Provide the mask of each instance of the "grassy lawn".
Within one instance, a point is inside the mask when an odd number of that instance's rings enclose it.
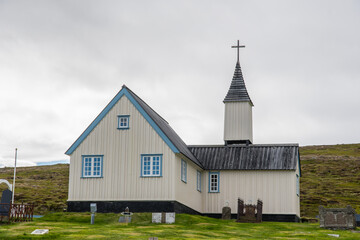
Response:
[[[232,220],[222,220],[199,216],[183,214],[176,214],[176,224],[151,224],[151,213],[144,213],[134,214],[132,223],[125,225],[117,222],[120,214],[96,214],[94,226],[90,224],[90,213],[51,213],[40,219],[36,219],[32,222],[4,224],[0,225],[0,239],[147,239],[150,237],[157,237],[160,239],[333,239],[338,239],[327,235],[330,234],[339,234],[341,239],[360,239],[360,233],[349,231],[335,231],[320,229],[319,224],[299,223],[283,223],[265,222],[257,224],[243,223],[237,223]],[[49,229],[50,233],[42,236],[37,236],[29,234],[36,229]]]

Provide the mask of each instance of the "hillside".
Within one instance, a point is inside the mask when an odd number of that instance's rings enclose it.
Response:
[[[16,178],[15,199],[15,203],[35,203],[35,214],[42,214],[49,211],[62,211],[66,208],[67,192],[68,188],[69,164],[56,164],[58,165],[47,166],[25,167],[21,167],[17,168]],[[0,168],[0,179],[7,179],[11,184],[13,177],[13,168]],[[8,187],[4,184],[0,184],[0,188],[1,192]]]
[[[302,173],[301,182],[301,212],[302,216],[313,217],[317,215],[319,205],[331,207],[343,207],[347,205],[352,205],[360,214],[360,144],[349,144],[347,145],[317,146],[308,146],[300,148]],[[59,165],[18,168],[17,175],[15,195],[16,202],[34,202],[36,206],[36,214],[42,214],[49,211],[62,211],[66,206],[69,165],[65,164],[57,164]],[[4,168],[0,170],[0,179],[6,179],[12,182],[13,168]],[[0,191],[6,188],[5,184],[1,184]]]
[[[316,146],[307,146],[300,149],[302,175],[301,180],[301,212],[302,216],[314,216],[318,214],[318,206],[322,205],[330,207],[344,207],[350,205],[356,209],[357,213],[360,213],[360,144],[348,144],[346,145]]]

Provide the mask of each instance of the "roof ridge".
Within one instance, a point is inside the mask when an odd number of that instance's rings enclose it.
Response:
[[[150,106],[135,93],[124,84],[123,87],[124,88],[125,88],[131,93],[134,95],[141,101],[155,113],[164,121],[168,124],[170,124],[159,114]]]
[[[202,164],[201,163],[190,150],[185,143],[170,125],[170,124],[155,111],[145,102],[138,96],[135,93],[125,86],[123,86],[129,93],[134,99],[154,122],[159,128],[162,132],[169,140],[179,151],[181,153],[192,161],[199,166],[203,168]]]
[[[299,144],[297,143],[288,143],[284,144],[240,144],[222,145],[186,145],[190,148],[207,148],[218,147],[216,148],[223,147],[229,147],[227,148],[234,147],[282,147],[280,146],[287,147],[299,147]]]

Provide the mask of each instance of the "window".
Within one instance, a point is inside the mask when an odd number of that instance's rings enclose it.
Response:
[[[160,154],[150,155],[152,154],[145,154],[141,155],[141,176],[144,177],[161,177],[162,175],[162,155]]]
[[[298,197],[300,194],[300,184],[299,179],[300,181],[299,177],[300,176],[296,174],[296,193]]]
[[[89,178],[103,177],[102,176],[102,171],[103,159],[103,155],[85,155],[83,156],[82,157],[82,177]]]
[[[181,160],[181,180],[186,183],[187,181],[187,165],[186,160],[185,162],[182,158]]]
[[[131,116],[127,115],[118,115],[118,129],[129,129],[129,117]]]
[[[219,192],[219,181],[220,183],[219,174],[221,173],[217,172],[209,172],[209,192]]]
[[[200,193],[201,191],[201,172],[197,170],[197,189]]]

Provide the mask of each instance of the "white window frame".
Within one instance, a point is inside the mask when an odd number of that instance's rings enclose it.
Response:
[[[209,172],[209,193],[219,193],[220,191],[220,172]],[[212,184],[214,179],[216,179],[216,181],[216,182],[214,180],[214,184],[215,183],[217,184],[213,186]],[[216,178],[214,177],[214,178],[211,176],[217,176],[216,177]],[[216,187],[214,188],[211,187]]]
[[[142,154],[141,157],[141,177],[162,177],[162,154]],[[149,161],[148,163],[146,162]]]
[[[123,130],[128,129],[129,129],[129,121],[130,115],[118,115],[118,125],[117,129]],[[126,123],[126,125],[123,125],[121,126],[122,123]],[[123,122],[121,121],[124,120]]]
[[[181,181],[184,181],[182,182],[187,183],[187,162],[185,160],[181,159]]]
[[[99,178],[103,177],[103,173],[102,175],[103,169],[103,155],[82,155],[82,178]]]
[[[201,192],[201,173],[198,169],[197,172],[197,191]]]

